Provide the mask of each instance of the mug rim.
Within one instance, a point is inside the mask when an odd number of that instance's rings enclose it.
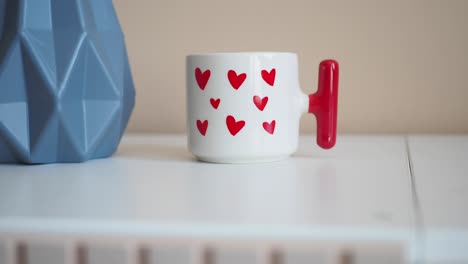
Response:
[[[197,53],[189,54],[185,57],[189,58],[191,57],[210,56],[263,56],[284,55],[290,55],[297,56],[297,53],[293,52],[281,51],[253,51],[249,52],[223,52],[203,53]]]

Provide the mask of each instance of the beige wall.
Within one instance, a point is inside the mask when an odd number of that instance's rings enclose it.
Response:
[[[134,132],[185,132],[185,55],[193,52],[277,50],[298,52],[300,61],[300,78],[304,91],[309,93],[315,90],[317,79],[317,65],[323,58],[336,58],[341,64],[339,131],[347,132],[468,132],[468,1],[373,1],[247,0],[185,0],[114,0],[126,37],[137,93],[137,104],[128,129]],[[303,132],[316,130],[313,116],[305,115],[302,124]]]

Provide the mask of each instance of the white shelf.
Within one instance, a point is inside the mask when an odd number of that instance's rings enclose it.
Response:
[[[109,159],[91,161],[83,164],[63,164],[31,166],[0,165],[0,240],[13,241],[35,241],[52,237],[60,237],[72,244],[88,239],[107,238],[107,242],[144,241],[158,243],[161,239],[183,241],[190,244],[190,257],[196,264],[199,257],[194,252],[213,241],[221,243],[232,241],[245,241],[256,244],[256,249],[281,244],[284,248],[306,241],[316,249],[327,243],[330,248],[353,245],[359,246],[380,242],[399,246],[409,262],[419,261],[424,254],[430,260],[468,260],[461,250],[452,258],[448,255],[456,246],[447,251],[434,248],[434,242],[453,237],[451,232],[468,232],[468,218],[463,206],[468,197],[464,191],[468,182],[464,176],[468,169],[463,157],[467,157],[468,137],[410,137],[408,141],[402,136],[341,135],[335,149],[327,151],[316,148],[314,136],[301,137],[299,151],[292,157],[281,162],[237,165],[209,164],[195,161],[186,149],[186,137],[173,135],[133,135],[125,137],[116,155]],[[408,158],[411,157],[418,199],[414,200]],[[414,206],[416,200],[420,202],[423,226],[417,226],[418,210]],[[464,236],[457,235],[458,241],[464,243]],[[430,254],[420,249],[432,249]],[[3,249],[0,244],[0,263]],[[122,247],[129,251],[127,242]],[[118,241],[108,238],[121,237]],[[449,232],[440,237],[443,230]]]
[[[46,231],[71,231],[70,226],[85,230],[107,230],[110,219],[119,229],[118,223],[122,223],[122,228],[142,223],[157,230],[159,225],[191,229],[196,226],[233,226],[237,227],[276,226],[318,229],[322,228],[401,229],[413,228],[413,215],[407,158],[403,139],[396,137],[375,137],[343,136],[335,150],[323,151],[314,146],[314,138],[308,137],[301,139],[301,150],[293,157],[284,161],[271,163],[236,165],[209,164],[195,161],[185,149],[185,138],[178,136],[132,136],[124,139],[117,155],[110,159],[93,161],[83,164],[28,166],[0,166],[0,227],[37,228]],[[41,223],[34,227],[29,222]]]

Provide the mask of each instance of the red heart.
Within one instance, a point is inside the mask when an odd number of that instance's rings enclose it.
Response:
[[[274,133],[276,122],[274,119],[273,121],[270,122],[272,123],[264,122],[263,123],[263,127],[265,130],[266,131],[271,134],[275,134]]]
[[[238,75],[234,70],[229,70],[228,73],[228,78],[233,88],[237,90],[242,85],[245,80],[247,76],[246,73],[242,73]]]
[[[268,97],[266,97],[262,98],[258,96],[254,96],[253,99],[254,103],[260,111],[263,111],[268,101]]]
[[[234,117],[230,115],[226,117],[226,122],[229,132],[234,136],[244,127],[245,123],[245,121],[244,120],[236,121]]]
[[[202,72],[200,68],[196,68],[195,70],[195,74],[196,80],[201,90],[204,90],[209,79],[211,73],[209,69],[203,72]]]
[[[269,71],[271,72],[265,71],[267,70],[262,70],[261,74],[264,81],[271,86],[273,86],[274,85],[276,72],[275,68],[274,68]]]
[[[208,120],[204,120],[203,123],[201,120],[197,120],[197,127],[201,135],[205,136],[208,126]]]
[[[216,99],[216,100],[212,98],[211,97],[210,102],[213,107],[213,108],[217,109],[220,103],[220,99]]]

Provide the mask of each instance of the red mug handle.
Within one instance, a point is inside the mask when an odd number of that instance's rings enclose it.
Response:
[[[308,112],[312,113],[316,116],[317,124],[317,144],[324,149],[330,149],[335,145],[336,141],[337,117],[338,82],[339,78],[339,65],[337,61],[333,60],[323,60],[319,66],[318,89],[316,93],[309,95],[309,107]]]

